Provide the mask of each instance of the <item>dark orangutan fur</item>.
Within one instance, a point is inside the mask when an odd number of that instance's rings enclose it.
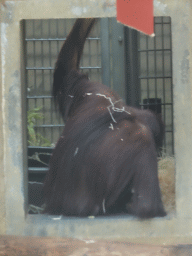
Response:
[[[80,59],[86,38],[94,24],[95,19],[77,19],[77,20],[61,50],[55,68],[53,88],[53,95],[59,107],[59,109],[65,122],[65,128],[55,147],[50,163],[50,168],[45,181],[44,189],[46,205],[45,213],[54,214],[61,214],[71,216],[84,216],[115,213],[122,212],[127,212],[141,218],[148,218],[165,215],[162,203],[157,172],[157,154],[156,149],[162,142],[164,126],[161,118],[157,116],[149,110],[141,110],[127,106],[125,104],[118,95],[106,86],[96,82],[90,82],[87,77],[78,71]]]

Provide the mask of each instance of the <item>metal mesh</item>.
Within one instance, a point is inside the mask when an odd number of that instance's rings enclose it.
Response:
[[[53,78],[53,72],[56,59],[66,37],[70,31],[76,19],[66,19],[64,20],[25,20],[26,61],[27,85],[28,91],[27,100],[28,109],[32,110],[37,107],[42,108],[38,111],[42,113],[44,118],[35,120],[35,132],[40,134],[54,145],[58,139],[63,129],[64,124],[59,114],[56,114],[51,94]],[[172,61],[171,38],[171,21],[169,17],[155,17],[155,37],[151,38],[142,34],[138,35],[138,50],[139,56],[138,60],[139,70],[139,101],[142,108],[145,108],[152,104],[160,104],[161,108],[161,112],[166,126],[166,133],[164,142],[164,146],[168,154],[173,154],[173,106],[172,83]],[[85,44],[84,50],[80,65],[83,72],[87,73],[89,77],[92,81],[103,81],[113,88],[111,81],[116,81],[117,74],[113,72],[109,77],[110,81],[106,82],[106,74],[102,74],[101,66],[101,51],[103,56],[102,62],[111,67],[112,62],[116,72],[119,68],[120,63],[116,68],[116,58],[115,51],[121,51],[117,47],[120,42],[116,45],[116,39],[114,36],[114,47],[111,52],[110,47],[106,48],[106,40],[110,42],[111,38],[111,32],[107,30],[113,25],[112,32],[116,31],[119,32],[119,27],[115,30],[115,21],[109,20],[111,25],[106,27],[102,32],[100,37],[100,21],[97,22]],[[121,93],[118,82],[114,89]],[[106,19],[102,19],[102,25],[108,21]],[[104,39],[107,34],[109,38]],[[105,53],[110,50],[110,54]],[[107,43],[108,47],[111,43]]]
[[[171,21],[170,17],[155,17],[155,37],[151,38],[140,33],[139,40],[139,58],[140,70],[139,74],[140,86],[140,105],[144,108],[154,108],[156,104],[156,109],[161,113],[166,126],[166,130],[164,142],[164,148],[168,154],[173,154],[174,147],[173,146],[173,101],[172,78],[172,53],[171,30]]]
[[[27,86],[28,93],[27,97],[28,105],[28,110],[32,110],[37,107],[41,109],[37,112],[43,115],[42,119],[35,118],[35,132],[40,134],[45,138],[50,141],[53,146],[58,139],[63,129],[64,124],[60,116],[56,114],[51,94],[52,87],[54,66],[59,52],[63,44],[75,21],[75,19],[67,19],[63,20],[29,20],[25,21],[26,60]],[[88,74],[89,78],[94,81],[101,81],[101,50],[99,34],[100,36],[100,27],[98,22],[91,32],[91,33],[85,44],[84,51],[80,65],[83,72]],[[42,143],[37,143],[37,146],[42,146]]]

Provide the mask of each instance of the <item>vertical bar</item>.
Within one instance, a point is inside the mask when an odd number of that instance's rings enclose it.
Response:
[[[149,51],[148,44],[148,36],[144,36],[146,37],[146,43],[147,51],[146,55],[147,61],[147,98],[148,100],[150,96],[148,95],[150,94],[149,89],[149,55],[148,57],[149,54],[148,49]]]
[[[83,52],[81,57],[80,62],[81,67],[85,67],[84,62],[84,51],[85,47],[84,46]],[[70,26],[72,26],[72,23],[70,23]],[[84,73],[84,68],[82,70]]]
[[[154,52],[153,50],[154,58],[154,65],[155,63],[154,68],[154,74],[155,80],[154,78],[155,82],[155,105],[156,103],[155,108],[155,110],[158,111],[159,107],[158,103],[159,104],[160,104],[157,99],[158,95],[157,94],[157,72],[156,61],[157,57],[156,59],[156,52],[157,54],[156,49],[156,37],[154,37]],[[156,29],[155,27],[154,25],[154,29]],[[154,21],[155,23],[155,20]]]
[[[157,77],[156,79],[157,75],[157,64],[156,63],[157,59],[156,52],[157,54],[156,47],[156,37],[154,37],[154,56],[155,68],[154,66],[155,70],[155,96],[156,100],[155,104],[157,104],[157,96],[158,98],[157,91]],[[154,33],[156,33],[156,26],[154,26],[154,31],[155,29]],[[154,17],[154,21],[155,23],[155,19]]]
[[[62,37],[66,36],[66,27],[64,28],[65,21],[64,19],[60,20],[62,21],[62,26],[64,29],[62,35],[64,36]],[[55,112],[56,113],[56,117],[59,123],[60,125],[61,123],[61,116],[57,114],[59,113]],[[60,50],[59,41],[57,41],[57,57],[58,55]],[[61,128],[59,127],[57,127],[57,130],[58,134],[61,134]],[[64,43],[63,41],[62,43]]]
[[[43,68],[44,66],[44,61],[43,46],[43,42],[41,39],[41,62]],[[42,88],[43,92],[45,91],[44,84],[44,71],[42,68]],[[43,31],[43,21],[42,19],[40,23],[41,29],[41,37],[42,39]],[[43,103],[43,117],[45,116],[45,102],[44,98],[42,99]],[[45,128],[43,128],[43,135],[45,138]],[[45,118],[43,118],[43,123],[44,125],[45,123]]]
[[[126,76],[125,80],[126,86],[126,102],[127,104],[132,106],[139,107],[140,105],[140,90],[139,71],[139,64],[138,57],[139,59],[138,46],[138,41],[139,35],[137,31],[129,28],[128,27],[124,27],[125,43],[125,76]]]
[[[34,63],[34,67],[36,67],[36,56],[35,43],[35,39],[33,42],[33,51]],[[37,95],[36,80],[36,71],[34,68],[34,85],[35,89],[34,92],[35,90],[35,95]],[[33,38],[35,38],[35,20],[33,20]],[[35,100],[35,108],[36,106],[36,98]]]
[[[88,40],[89,54],[89,67],[91,67],[91,40],[92,39]],[[89,71],[89,77],[91,78],[92,69],[91,71],[91,69],[87,70]]]
[[[35,95],[37,95],[37,82],[36,75],[36,71],[34,68],[34,85],[35,89],[34,92],[35,90]],[[36,48],[35,39],[33,42],[34,56],[34,67],[36,67]],[[33,38],[35,38],[35,20],[33,20]],[[37,107],[37,100],[35,97],[35,107]],[[36,126],[37,124],[37,118],[35,124]],[[35,129],[36,131],[36,128]]]
[[[171,114],[172,118],[172,154],[174,154],[174,135],[173,131],[174,127],[173,116],[173,85],[172,70],[172,32],[171,21],[171,17],[170,19],[170,53],[171,63],[170,61],[171,65],[171,104],[172,102],[171,106],[172,116]]]
[[[24,28],[24,49],[25,55],[24,53],[25,64],[25,74],[26,72],[25,82],[26,88],[28,88],[29,74],[28,75],[29,71],[26,68],[28,65],[28,61],[27,56],[28,58],[27,51],[27,46],[28,42],[25,40],[27,39],[26,36],[26,30],[27,22],[31,22],[30,21],[24,20],[23,26]],[[29,99],[27,98],[26,101],[27,102],[26,107],[26,113],[29,109]],[[26,96],[26,98],[28,94],[28,92],[27,90]],[[27,137],[28,139],[28,135],[27,133]]]
[[[68,35],[67,32],[67,25],[71,27],[73,26],[73,22],[70,21],[73,21],[71,18],[69,23],[69,19],[64,19],[63,21],[64,23],[65,33],[65,37],[66,39]],[[64,121],[63,120],[60,114],[59,115],[59,122],[60,124]],[[59,134],[63,133],[62,132],[62,128],[60,126],[59,128]]]
[[[141,36],[139,32],[137,35],[137,42],[136,40],[137,46],[137,68],[138,66],[137,71],[137,83],[136,81],[137,87],[138,92],[139,90],[139,95],[137,96],[138,98],[138,102],[136,105],[137,106],[138,103],[138,106],[139,107],[143,109],[143,106],[140,104],[142,104],[141,99],[141,78],[140,80],[139,75],[141,75],[141,53],[139,51],[141,48]],[[131,66],[131,61],[130,64]]]
[[[165,54],[164,47],[164,24],[163,17],[161,17],[162,31],[162,54],[163,52],[162,57],[162,71],[163,75],[162,73],[163,79],[163,101],[165,104],[165,79],[164,64],[164,52]],[[164,105],[164,118],[165,128],[166,126],[166,105]],[[166,152],[166,129],[165,131],[165,135],[164,139],[165,151]]]
[[[101,40],[101,38],[100,40],[96,40],[97,50],[97,66],[98,68],[101,64],[99,62],[99,54],[102,54],[100,53],[99,52],[99,44]],[[100,77],[100,69],[97,69],[97,77],[99,78],[98,81],[101,82]],[[100,38],[100,36],[101,36],[99,32],[100,32],[99,29],[98,23],[97,25],[97,36]],[[101,19],[99,19],[99,24],[101,21]]]
[[[50,18],[48,21],[48,38],[51,38],[51,24],[52,20]],[[51,42],[53,41],[49,40],[49,67],[51,67]],[[50,76],[50,82],[52,78],[52,72],[50,68],[50,74],[49,72]]]
[[[122,24],[118,23],[117,22],[116,18],[111,18],[111,31],[112,29],[111,38],[112,45],[111,49],[112,63],[112,70],[113,88],[125,101],[125,61],[124,42],[124,27]]]
[[[102,75],[102,83],[110,87],[110,53],[109,36],[109,18],[101,18],[100,21],[100,28],[101,46],[101,57]]]
[[[21,50],[21,70],[25,71],[26,72],[21,72],[21,91],[22,95],[21,99],[22,103],[22,119],[23,135],[22,133],[23,141],[22,145],[23,153],[23,171],[24,169],[23,176],[23,182],[24,180],[23,187],[23,194],[25,198],[24,203],[25,213],[27,213],[28,207],[28,141],[27,143],[28,139],[27,118],[28,103],[27,96],[27,71],[26,73],[27,60],[26,55],[27,57],[26,39],[26,20],[22,20],[20,25],[21,25],[22,36],[23,50],[22,52]]]
[[[56,36],[58,40],[59,37],[59,21],[57,18],[56,23]],[[51,99],[51,109],[50,107],[51,111],[51,124],[53,124],[53,99]],[[54,130],[52,126],[51,128],[51,142],[54,143],[53,138],[53,132],[55,129]],[[59,42],[57,39],[56,44],[56,50],[58,54],[59,43],[58,45],[58,41]],[[58,131],[59,131],[59,130],[57,127]],[[54,65],[55,67],[55,64]]]

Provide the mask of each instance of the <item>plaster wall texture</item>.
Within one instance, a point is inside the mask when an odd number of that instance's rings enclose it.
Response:
[[[23,95],[25,90],[23,60],[22,19],[39,19],[89,17],[112,17],[116,16],[115,0],[84,0],[80,1],[74,0],[60,0],[56,1],[50,0],[7,1],[5,6],[1,6],[0,14],[1,18],[1,41],[0,50],[1,69],[0,76],[1,80],[0,89],[0,195],[1,202],[0,211],[0,234],[27,235],[52,236],[66,236],[79,238],[100,237],[98,238],[122,239],[126,238],[152,242],[156,238],[163,238],[166,242],[168,237],[178,239],[186,237],[191,240],[192,208],[192,191],[191,187],[192,181],[192,138],[191,134],[192,128],[192,116],[191,81],[192,77],[190,69],[192,58],[191,40],[192,16],[192,9],[190,0],[154,0],[154,16],[171,16],[172,22],[173,65],[174,111],[176,171],[176,201],[177,207],[176,216],[144,221],[126,217],[118,218],[73,219],[65,218],[54,220],[49,216],[31,216],[26,214],[27,196],[26,189],[27,185],[26,174],[27,167],[26,162],[26,129],[24,103]]]

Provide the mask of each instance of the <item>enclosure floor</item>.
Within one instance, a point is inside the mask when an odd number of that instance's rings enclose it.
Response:
[[[34,237],[28,237],[6,236],[0,236],[0,255],[12,255],[16,256],[31,255],[40,256],[44,255],[63,256],[97,256],[95,255],[104,256],[163,256],[192,255],[192,245],[188,244],[172,245],[167,246],[159,245],[148,245],[131,243],[127,241],[125,242],[114,241],[94,240],[82,240],[66,238],[56,238]]]

